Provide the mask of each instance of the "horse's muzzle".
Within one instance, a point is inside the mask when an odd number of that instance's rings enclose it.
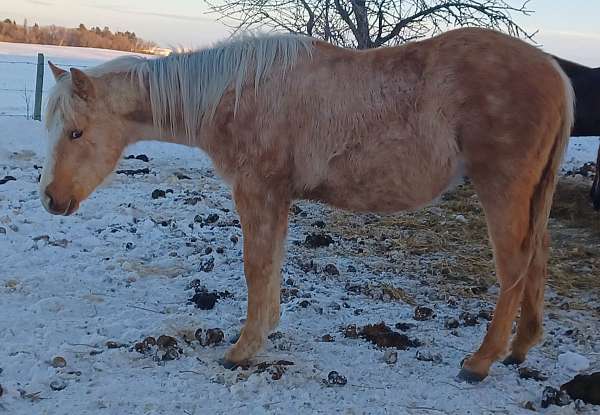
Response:
[[[78,203],[73,199],[71,198],[66,202],[61,203],[56,201],[48,191],[45,191],[42,195],[41,199],[44,207],[49,213],[56,215],[68,216],[76,211],[78,207]]]

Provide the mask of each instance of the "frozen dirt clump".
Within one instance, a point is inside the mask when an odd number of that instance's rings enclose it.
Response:
[[[343,386],[347,384],[347,378],[336,371],[331,371],[328,375],[327,379],[323,379],[323,383],[328,386]]]
[[[228,291],[210,291],[204,286],[200,285],[194,287],[195,293],[188,301],[189,304],[194,304],[198,308],[202,310],[210,310],[214,308],[218,300],[227,298],[231,298],[234,296]]]
[[[146,175],[150,173],[150,169],[148,168],[143,168],[141,169],[121,169],[116,171],[115,173],[118,174],[129,176],[142,175]]]
[[[380,347],[394,347],[401,350],[405,350],[409,348],[421,346],[421,344],[418,340],[409,338],[408,336],[392,330],[383,322],[374,325],[368,324],[361,329],[359,333],[360,337]]]
[[[329,245],[334,243],[332,237],[326,234],[319,234],[313,233],[306,236],[304,244],[306,247],[311,248],[328,247]]]
[[[269,372],[272,380],[280,380],[285,372],[286,372],[288,367],[294,365],[294,362],[289,361],[285,360],[279,360],[275,362],[262,362],[257,365],[255,373]]]
[[[524,379],[532,379],[538,381],[544,381],[548,379],[548,376],[536,369],[532,368],[524,367],[522,367],[518,369],[519,378]]]
[[[10,181],[16,181],[16,178],[12,176],[6,176],[2,179],[0,179],[0,185],[2,185],[8,183]]]
[[[200,328],[195,331],[194,336],[199,342],[201,346],[205,347],[208,346],[214,346],[219,344],[223,342],[224,338],[224,332],[219,328],[210,328],[206,330]]]
[[[419,306],[415,308],[414,312],[414,316],[413,318],[418,321],[423,321],[431,319],[435,316],[434,312],[431,308],[423,306]]]
[[[551,405],[561,406],[565,406],[569,404],[571,400],[568,394],[564,391],[558,390],[552,387],[548,386],[543,391],[541,404],[542,408],[547,408]]]

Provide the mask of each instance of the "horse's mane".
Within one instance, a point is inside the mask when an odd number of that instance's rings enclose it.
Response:
[[[165,57],[154,59],[148,59],[135,56],[120,57],[85,71],[90,76],[97,77],[111,73],[126,72],[148,92],[155,126],[162,131],[172,132],[176,129],[175,120],[183,120],[183,127],[190,138],[194,136],[203,117],[211,118],[222,96],[230,86],[234,86],[236,95],[235,110],[237,107],[243,81],[251,80],[257,90],[261,80],[270,73],[275,64],[282,73],[294,65],[299,55],[303,52],[310,56],[312,48],[312,38],[298,35],[273,35],[245,36],[221,42],[210,48],[191,52],[175,53]],[[64,82],[59,81],[50,94],[47,105],[47,114],[50,115],[59,110],[68,117],[70,103],[69,94],[64,94]]]

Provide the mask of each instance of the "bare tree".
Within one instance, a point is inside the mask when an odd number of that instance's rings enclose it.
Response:
[[[526,32],[513,18],[513,14],[529,15],[532,11],[527,8],[528,0],[466,0],[456,1],[434,0],[205,0],[212,11],[218,15],[220,20],[237,31],[266,28],[304,34],[329,41],[338,45],[363,49],[396,44],[430,36],[452,27],[471,26],[494,28],[516,36],[531,38],[534,34]]]

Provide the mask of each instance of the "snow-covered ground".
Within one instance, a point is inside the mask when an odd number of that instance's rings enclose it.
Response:
[[[600,138],[580,137],[573,137],[570,141],[567,151],[564,157],[563,166],[563,170],[571,170],[575,168],[581,167],[582,164],[589,162],[595,162],[597,154]]]
[[[417,273],[402,270],[403,252],[381,255],[364,249],[364,241],[348,238],[328,220],[336,213],[323,205],[302,202],[291,216],[288,253],[283,272],[282,324],[254,363],[286,360],[294,365],[280,365],[261,371],[261,366],[228,371],[217,362],[241,328],[246,297],[241,257],[241,233],[228,189],[214,174],[208,159],[198,151],[178,146],[146,141],[126,150],[125,154],[146,154],[150,161],[124,159],[118,169],[149,169],[149,173],[132,176],[117,173],[71,217],[53,217],[44,211],[37,197],[37,180],[44,155],[45,134],[40,122],[0,116],[0,177],[13,176],[16,180],[0,184],[0,386],[0,414],[200,414],[219,413],[474,414],[526,414],[523,403],[529,401],[545,414],[576,414],[575,405],[539,409],[544,386],[559,386],[579,372],[600,371],[600,324],[592,311],[552,309],[545,321],[546,340],[529,354],[527,366],[542,370],[549,378],[545,381],[520,379],[516,368],[495,364],[488,379],[476,386],[455,381],[461,359],[478,346],[486,330],[485,322],[452,330],[444,328],[447,318],[487,310],[494,305],[483,298],[452,298],[430,287],[427,264]],[[398,352],[396,364],[385,362],[383,350],[361,339],[344,337],[341,328],[350,324],[362,325],[384,321],[393,329],[396,323],[410,323],[405,334],[420,341],[421,346]],[[0,44],[0,60],[39,51],[86,65],[114,56],[106,51]],[[133,345],[148,336],[175,336],[181,349],[175,360],[161,360],[162,353],[138,353]],[[568,169],[595,158],[598,141],[591,139],[573,139],[565,162]],[[210,290],[229,291],[232,297],[220,299],[212,310],[201,310],[188,303],[198,282]],[[406,301],[358,293],[356,287],[386,283],[405,290]],[[226,342],[202,348],[198,341],[185,342],[196,329],[222,328]],[[316,231],[331,235],[335,244],[315,249],[304,246],[305,236]],[[0,83],[18,84],[30,75],[12,72],[0,69]],[[431,307],[436,316],[421,322],[413,319],[415,305]],[[327,386],[323,381],[332,370],[347,378],[347,385]],[[356,216],[357,229],[377,216]],[[600,413],[599,408],[587,404],[578,413]],[[65,358],[66,367],[54,367],[51,361],[58,356]],[[154,189],[168,190],[165,198],[152,199]],[[15,104],[0,93],[0,107]],[[551,291],[548,302],[560,302]],[[335,341],[323,341],[323,335],[331,335]]]

